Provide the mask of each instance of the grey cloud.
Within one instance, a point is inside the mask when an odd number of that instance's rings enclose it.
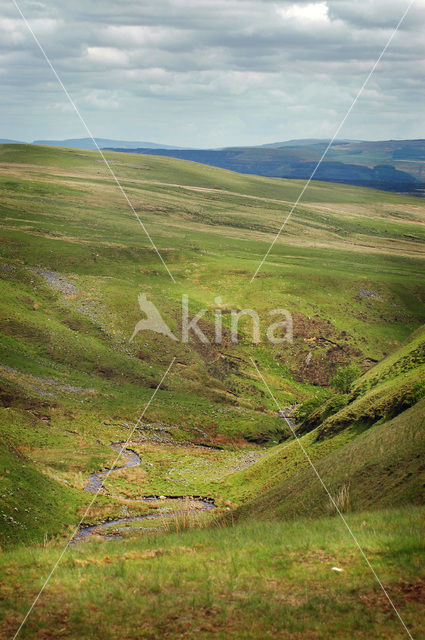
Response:
[[[331,3],[329,13],[331,18],[343,20],[354,27],[368,30],[372,30],[377,28],[384,29],[391,29],[395,27],[404,11],[408,6],[408,1],[392,0],[376,0],[373,2],[353,2],[353,0],[339,0],[339,2]],[[423,24],[425,12],[425,8],[424,4],[420,2],[416,2],[411,8],[400,28],[401,31],[414,31],[420,29]]]
[[[173,145],[247,144],[291,137],[330,135],[375,61],[407,3],[397,0],[338,0],[303,2],[256,0],[185,0],[129,1],[93,3],[58,0],[54,5],[27,1],[20,4],[77,104],[89,115],[96,112],[96,136],[148,139],[154,136]],[[0,133],[6,137],[70,137],[83,135],[78,121],[72,122],[57,84],[11,4],[0,11],[0,81],[6,91],[0,101],[4,124],[9,116],[10,127]],[[423,45],[424,5],[418,3],[395,38],[343,134],[352,137],[391,137],[400,127],[396,113],[408,114],[405,136],[421,135],[420,100],[424,98],[423,77]],[[392,108],[385,114],[386,103]]]

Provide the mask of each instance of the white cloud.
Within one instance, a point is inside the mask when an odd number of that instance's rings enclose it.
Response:
[[[299,4],[292,4],[287,7],[279,7],[278,12],[284,19],[293,19],[298,22],[306,24],[310,26],[313,23],[329,23],[329,9],[326,2],[320,2],[316,3]]]
[[[105,91],[91,91],[81,99],[79,104],[82,108],[86,107],[97,110],[117,110],[120,106],[120,101],[118,97],[115,92]]]
[[[128,56],[125,52],[113,47],[87,47],[87,58],[89,62],[94,62],[108,67],[115,66],[126,66],[128,63]]]

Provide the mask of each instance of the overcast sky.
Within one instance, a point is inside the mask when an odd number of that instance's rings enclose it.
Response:
[[[306,2],[256,0],[54,0],[48,3],[36,0],[17,0],[22,10],[95,136],[203,147],[258,144],[295,138],[331,137],[408,4],[409,0],[333,0]],[[0,137],[18,139],[83,137],[87,135],[13,5],[12,0],[1,0],[0,7]],[[372,139],[425,137],[424,116],[425,0],[416,1],[340,134],[341,138]]]

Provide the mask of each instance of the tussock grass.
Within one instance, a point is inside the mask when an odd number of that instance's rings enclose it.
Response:
[[[312,520],[240,523],[230,528],[187,529],[135,539],[98,544],[94,541],[72,548],[49,584],[25,629],[25,637],[34,638],[54,630],[65,637],[125,638],[198,638],[315,638],[334,637],[361,640],[367,637],[403,638],[405,633],[338,517]],[[424,573],[423,508],[410,507],[370,513],[347,514],[350,526],[415,638],[420,637],[422,624],[422,602],[425,579]],[[10,637],[57,555],[59,547],[12,551],[0,557],[2,570],[7,571],[8,581],[0,586],[2,597],[0,604],[4,614],[0,637]],[[332,571],[333,565],[342,568],[342,574]]]

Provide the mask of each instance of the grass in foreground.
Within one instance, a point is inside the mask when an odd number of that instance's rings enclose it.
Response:
[[[215,638],[366,639],[375,638],[397,640],[407,635],[339,518],[330,517],[325,519],[242,523],[230,528],[215,527],[116,542],[81,544],[70,549],[39,601],[22,632],[21,638],[147,638]],[[351,527],[414,637],[421,638],[423,604],[425,597],[425,542],[423,534],[424,508],[409,507],[403,509],[346,515]],[[1,584],[2,639],[12,636],[60,552],[60,546],[21,549],[1,555],[1,570],[6,581]],[[332,570],[336,565],[342,572]]]

